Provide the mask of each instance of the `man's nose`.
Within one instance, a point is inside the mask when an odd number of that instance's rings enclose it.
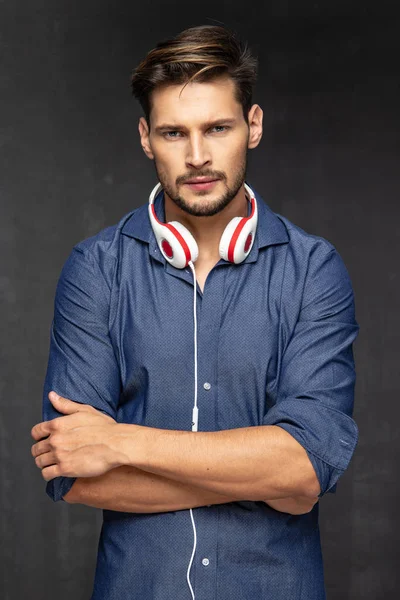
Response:
[[[191,166],[198,169],[206,165],[211,163],[211,156],[208,148],[206,142],[199,136],[190,138],[188,145],[188,149],[186,159],[186,165]]]

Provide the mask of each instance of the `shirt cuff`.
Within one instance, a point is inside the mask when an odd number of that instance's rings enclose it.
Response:
[[[47,482],[46,488],[46,492],[51,499],[55,502],[60,501],[64,501],[63,497],[71,488],[74,482],[78,478],[74,477],[69,477],[59,476]]]
[[[348,467],[358,441],[358,428],[355,422],[349,415],[315,400],[293,397],[282,400],[269,409],[263,420],[263,424],[280,426],[290,434],[304,447],[315,470],[321,488],[320,497],[329,491],[335,492],[338,479]]]

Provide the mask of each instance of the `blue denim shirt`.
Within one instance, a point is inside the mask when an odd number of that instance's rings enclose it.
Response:
[[[208,274],[203,293],[197,284],[199,432],[263,425],[279,425],[292,435],[306,450],[320,482],[321,495],[332,492],[349,463],[357,443],[358,429],[352,418],[355,380],[355,369],[352,344],[358,334],[352,286],[347,270],[336,248],[324,238],[308,233],[271,209],[255,191],[259,214],[255,242],[244,262],[236,265],[221,259]],[[174,430],[190,430],[194,395],[193,331],[193,279],[190,269],[176,269],[161,256],[149,220],[147,203],[127,214],[120,222],[75,245],[63,268],[56,291],[54,318],[51,329],[50,353],[43,397],[43,420],[59,416],[46,396],[51,389],[68,398],[91,405],[121,422]],[[292,515],[274,510],[262,501],[240,501],[192,509],[197,531],[197,546],[190,574],[196,600],[325,600],[323,568],[318,520],[319,502],[308,514]],[[193,546],[193,532],[189,510],[142,514],[104,510],[92,600],[191,600],[191,594],[185,577]],[[46,483],[46,492],[55,501],[62,500],[75,478],[58,477]],[[154,201],[157,215],[165,222],[164,199],[162,190]]]

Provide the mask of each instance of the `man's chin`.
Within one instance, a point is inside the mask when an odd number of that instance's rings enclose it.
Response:
[[[222,211],[226,206],[226,201],[219,199],[213,199],[203,201],[205,202],[200,202],[195,199],[192,203],[189,198],[188,200],[180,198],[176,203],[182,210],[193,216],[212,216]]]

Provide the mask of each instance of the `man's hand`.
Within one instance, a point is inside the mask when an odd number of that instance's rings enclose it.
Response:
[[[115,467],[120,465],[118,452],[112,442],[113,436],[116,432],[116,420],[89,405],[78,403],[62,397],[51,390],[48,396],[55,409],[65,415],[36,424],[31,431],[31,435],[37,442],[31,447],[31,452],[37,466],[42,469],[42,476],[47,481],[59,476],[78,477],[92,477],[100,475]]]

